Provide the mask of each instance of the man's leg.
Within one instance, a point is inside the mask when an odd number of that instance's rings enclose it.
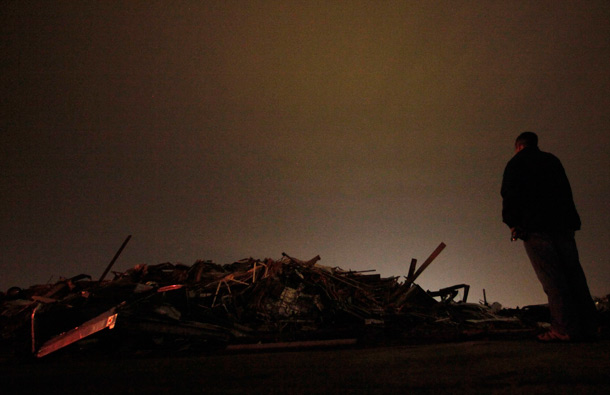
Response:
[[[570,297],[570,288],[564,270],[563,271],[561,260],[552,238],[547,233],[530,233],[528,238],[524,243],[525,248],[532,265],[547,297],[551,316],[551,329],[563,335],[572,335],[575,328],[569,327],[574,321],[574,317],[570,317],[570,309],[566,307],[571,304]]]
[[[574,326],[577,326],[575,336],[585,338],[591,338],[595,336],[597,332],[597,310],[591,296],[585,275],[579,260],[578,251],[573,232],[568,232],[564,234],[557,235],[555,244],[563,263],[565,269],[565,273],[570,291],[570,304],[566,306],[570,311],[570,316],[575,316],[577,321]]]

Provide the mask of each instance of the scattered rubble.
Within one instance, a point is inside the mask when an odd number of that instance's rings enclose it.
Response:
[[[419,339],[452,340],[465,335],[532,331],[534,323],[526,322],[513,315],[501,315],[501,307],[467,303],[469,286],[463,283],[433,292],[425,291],[413,282],[446,246],[442,243],[418,269],[413,258],[407,277],[382,277],[373,270],[355,271],[321,265],[319,256],[305,261],[283,254],[279,260],[247,258],[230,264],[220,265],[210,261],[198,261],[190,266],[179,264],[138,265],[124,272],[113,272],[113,280],[104,280],[129,237],[98,281],[84,274],[50,284],[33,286],[23,290],[14,287],[4,295],[0,308],[1,341],[20,351],[40,358],[68,346],[94,346],[100,343],[131,351],[158,349],[182,350],[251,349],[353,344],[357,342]],[[455,300],[461,292],[461,300]]]

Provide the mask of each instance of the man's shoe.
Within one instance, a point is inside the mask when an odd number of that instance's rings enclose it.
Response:
[[[562,343],[569,342],[572,340],[570,336],[565,334],[562,334],[553,330],[550,330],[537,336],[538,341],[545,343]]]

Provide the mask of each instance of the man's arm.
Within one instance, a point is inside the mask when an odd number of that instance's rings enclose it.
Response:
[[[523,232],[521,229],[522,223],[522,207],[520,191],[521,187],[521,184],[517,165],[511,160],[507,165],[504,171],[501,188],[502,204],[502,214],[503,222],[506,223],[511,230],[511,239],[522,238],[520,237]]]

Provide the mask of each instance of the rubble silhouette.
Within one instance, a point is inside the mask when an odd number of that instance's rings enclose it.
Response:
[[[416,259],[412,260],[408,275],[404,277],[382,277],[373,270],[355,271],[321,265],[319,256],[306,261],[283,254],[279,260],[249,258],[223,265],[201,260],[191,265],[165,263],[153,265],[138,265],[124,272],[113,272],[114,279],[104,280],[118,254],[98,281],[83,274],[51,284],[33,286],[23,290],[16,288],[9,290],[2,300],[0,318],[2,341],[20,352],[42,357],[64,348],[113,348],[123,352],[145,350],[226,350],[324,346],[374,342],[444,340],[454,340],[465,336],[531,332],[538,323],[518,318],[514,311],[504,315],[501,306],[467,302],[469,285],[459,284],[432,292],[423,290],[414,281],[446,245],[442,243],[417,270]]]

